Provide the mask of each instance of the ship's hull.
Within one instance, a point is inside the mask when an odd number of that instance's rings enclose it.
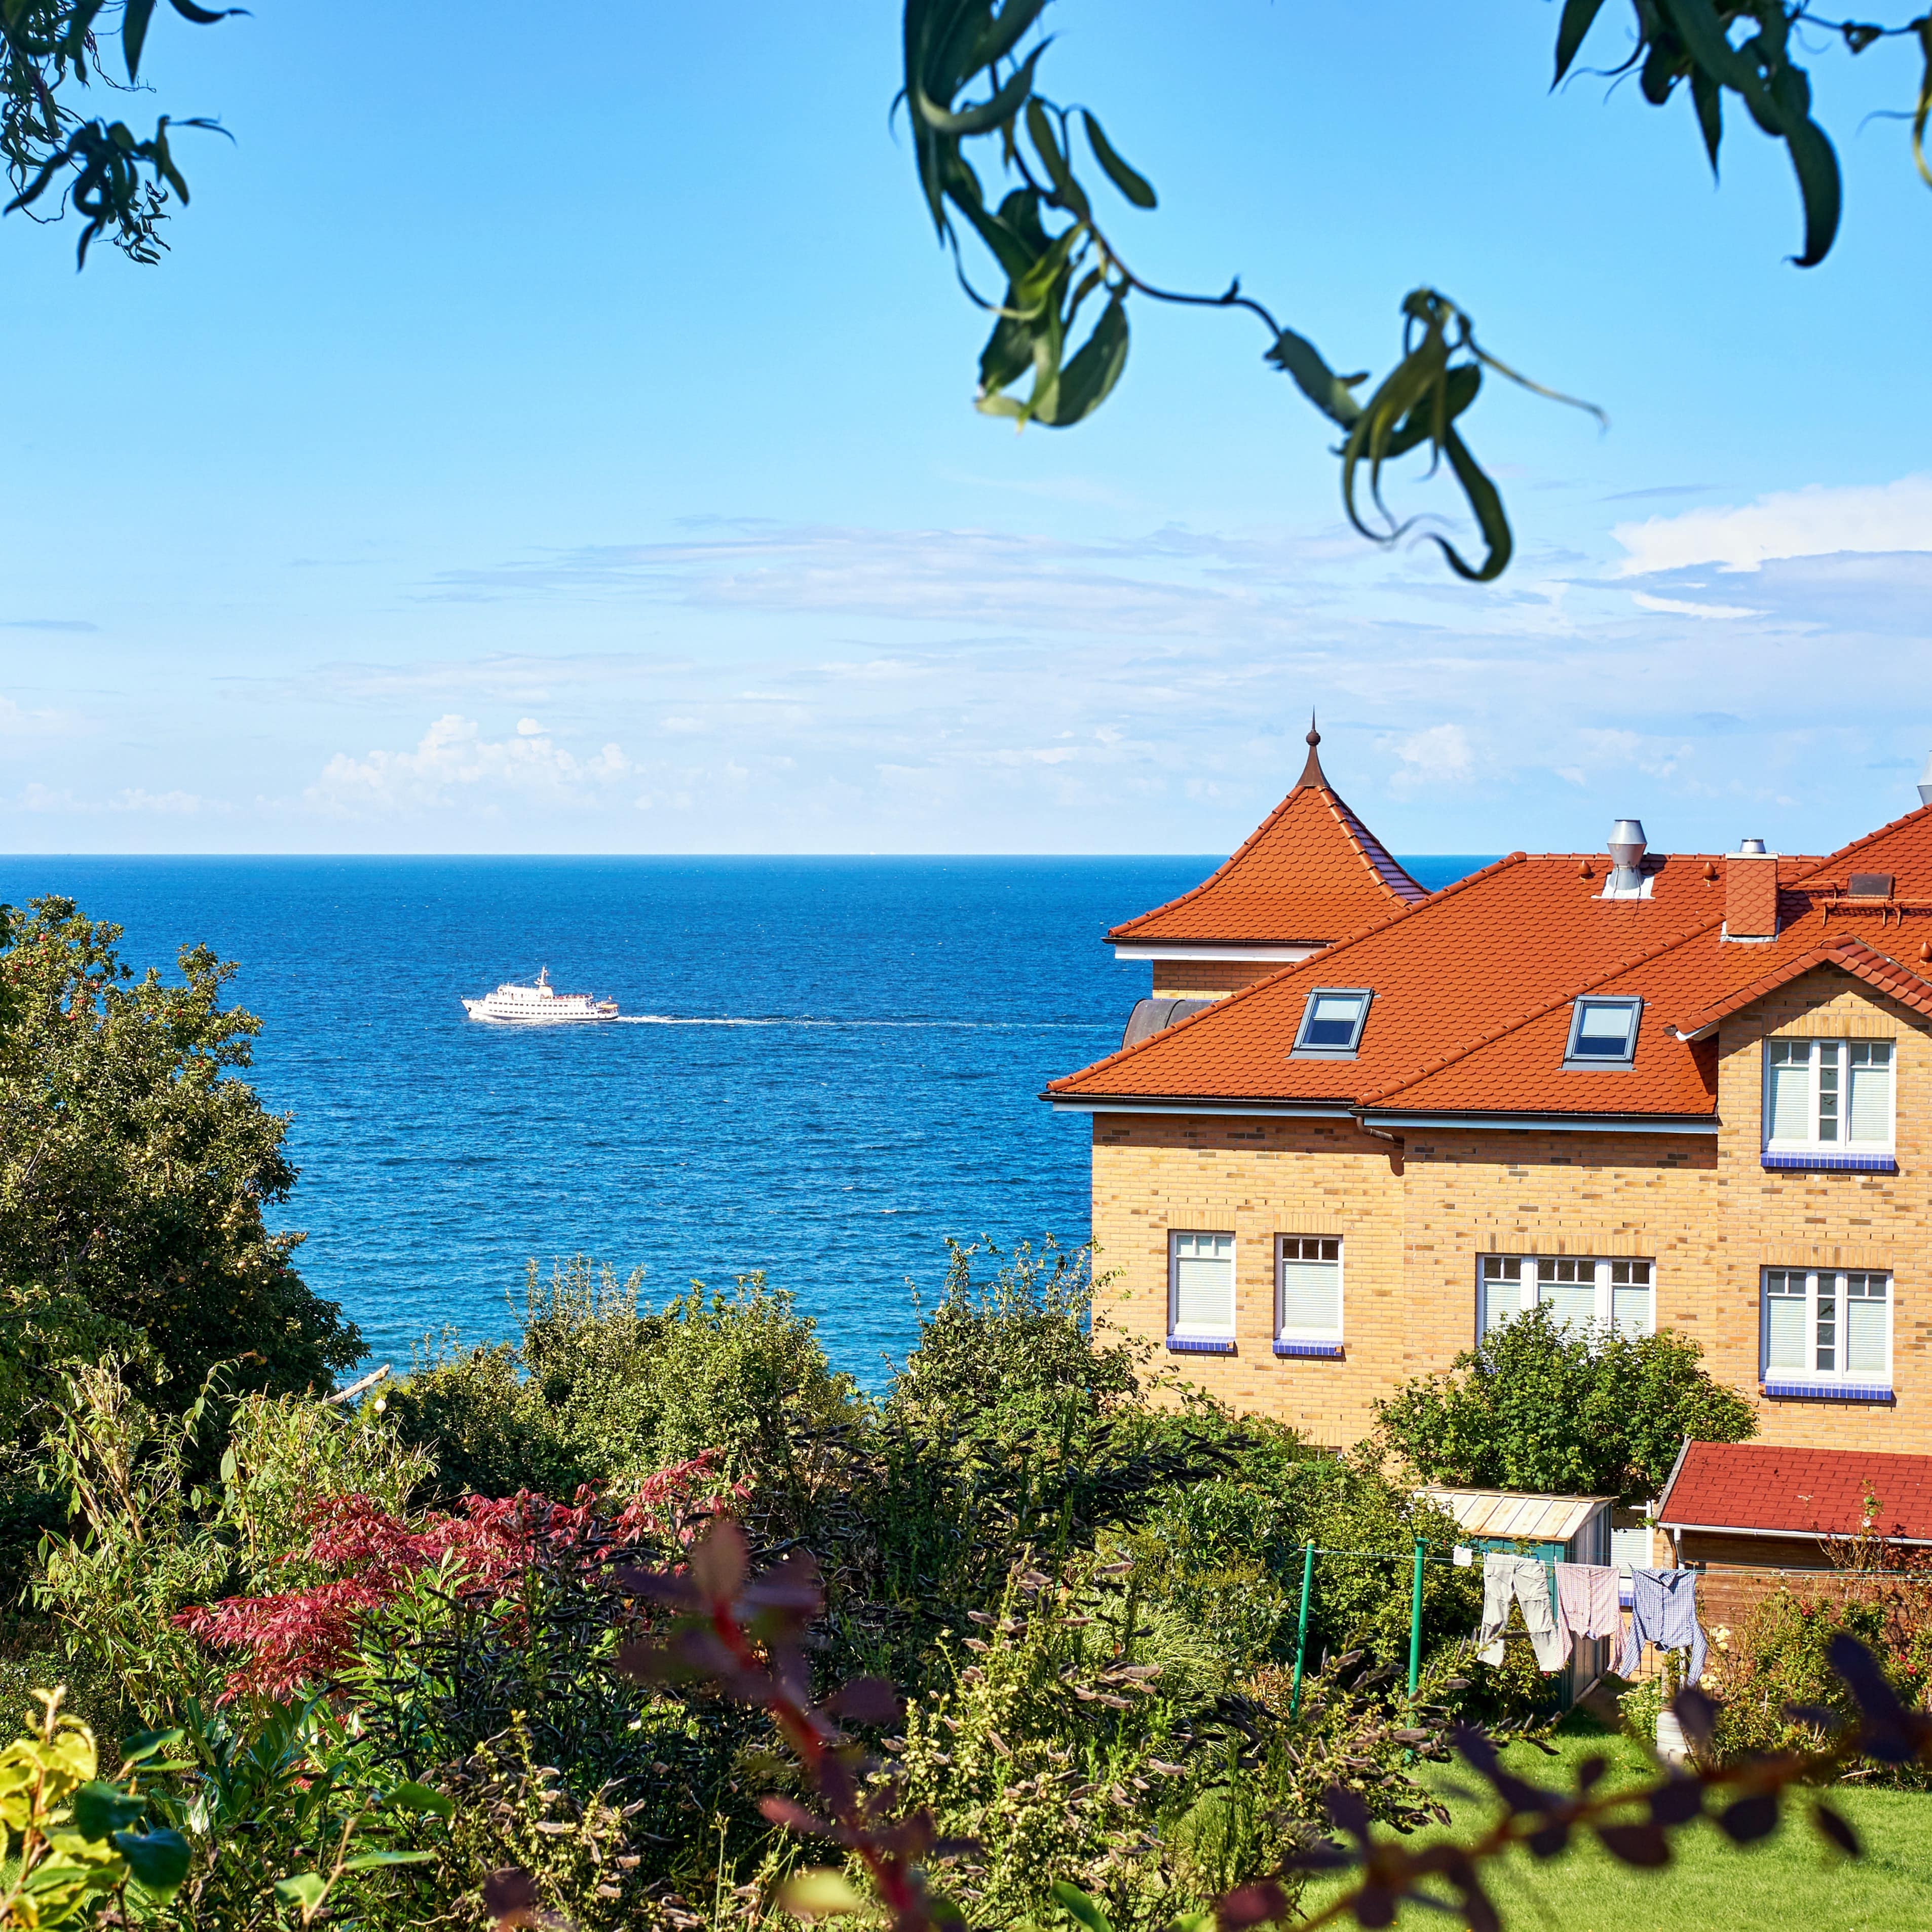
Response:
[[[465,1000],[462,1002],[470,1019],[489,1024],[541,1028],[598,1023],[619,1017],[614,1004],[609,1010],[569,1012],[518,1012],[488,1010],[488,1001]]]

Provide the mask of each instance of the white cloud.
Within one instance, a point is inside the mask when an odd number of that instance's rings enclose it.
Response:
[[[1749,572],[1774,559],[1834,554],[1932,550],[1932,476],[1918,475],[1880,486],[1813,487],[1765,496],[1742,508],[1701,509],[1616,526],[1612,533],[1628,554],[1618,566],[1618,575],[1628,576],[1713,564],[1727,572]]]
[[[518,736],[526,737],[542,735],[544,728],[538,721],[532,718],[526,717],[518,719],[516,728]]]
[[[1640,608],[1654,612],[1688,616],[1704,619],[1744,620],[1760,616],[1764,613],[1749,607],[1723,604],[1706,604],[1662,597],[1640,592],[1633,593],[1633,600]]]
[[[1467,733],[1460,724],[1444,722],[1416,732],[1396,742],[1394,748],[1403,764],[1390,781],[1391,790],[1400,796],[1467,782],[1474,773],[1475,758]]]
[[[452,712],[434,721],[412,752],[373,751],[361,760],[338,752],[304,795],[310,804],[338,812],[366,813],[464,803],[511,802],[572,804],[596,800],[612,784],[635,773],[619,745],[609,743],[590,758],[580,759],[545,736],[520,736],[500,741],[484,740],[476,722]]]
[[[0,737],[45,737],[69,735],[78,729],[81,721],[72,713],[52,710],[28,710],[8,697],[0,696]]]

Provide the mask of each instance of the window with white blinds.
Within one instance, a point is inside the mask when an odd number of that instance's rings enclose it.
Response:
[[[1788,1376],[1802,1380],[1888,1384],[1891,1373],[1892,1277],[1882,1271],[1774,1269],[1764,1270],[1762,1326],[1762,1370],[1766,1381]]]
[[[1234,1237],[1232,1233],[1175,1232],[1170,1235],[1170,1334],[1178,1336],[1232,1336],[1234,1327]]]
[[[1342,1339],[1342,1242],[1338,1237],[1286,1235],[1277,1240],[1276,1335],[1282,1340],[1339,1341]]]
[[[1888,1153],[1893,1144],[1894,1053],[1889,1041],[1772,1039],[1765,1042],[1764,1142],[1770,1152]]]
[[[1580,1329],[1594,1325],[1634,1336],[1651,1334],[1654,1329],[1654,1264],[1648,1259],[1485,1256],[1479,1267],[1479,1321],[1483,1333],[1490,1332],[1511,1318],[1540,1304],[1548,1306],[1555,1322]]]

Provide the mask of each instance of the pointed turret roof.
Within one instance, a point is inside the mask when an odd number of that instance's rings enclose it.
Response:
[[[1202,884],[1175,899],[1113,928],[1109,941],[1236,946],[1242,944],[1327,945],[1428,897],[1333,790],[1318,760],[1319,734],[1311,719],[1306,762],[1295,787],[1234,855]]]

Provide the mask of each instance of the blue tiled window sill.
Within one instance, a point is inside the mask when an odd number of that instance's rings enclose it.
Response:
[[[1768,1171],[1832,1171],[1895,1173],[1898,1171],[1895,1157],[1891,1154],[1839,1154],[1819,1153],[1790,1154],[1766,1152],[1761,1156],[1762,1168]]]
[[[1873,1383],[1811,1382],[1766,1378],[1760,1384],[1761,1394],[1768,1397],[1870,1402],[1889,1404],[1895,1402],[1895,1394],[1891,1386]]]
[[[1343,1354],[1343,1345],[1339,1342],[1294,1340],[1276,1339],[1273,1343],[1273,1353],[1278,1357],[1310,1358],[1326,1359],[1341,1359]]]
[[[1166,1340],[1168,1350],[1173,1352],[1231,1356],[1237,1353],[1234,1339],[1169,1336]]]

